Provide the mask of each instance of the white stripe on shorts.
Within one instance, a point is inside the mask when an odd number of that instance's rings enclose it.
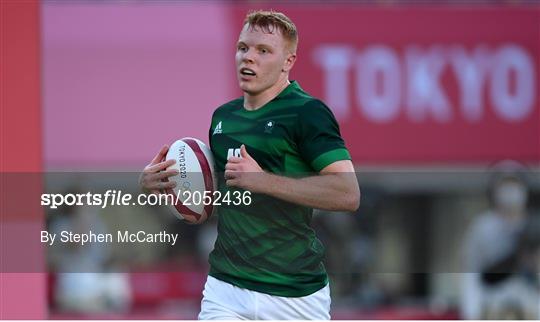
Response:
[[[303,297],[285,297],[275,296],[241,288],[217,279],[209,275],[203,291],[203,298],[201,304],[201,311],[198,317],[199,320],[330,320],[330,306],[331,302],[329,285],[314,293]]]

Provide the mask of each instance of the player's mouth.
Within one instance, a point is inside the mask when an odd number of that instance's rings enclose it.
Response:
[[[252,69],[246,68],[241,68],[240,71],[241,78],[247,80],[252,78],[256,76],[256,74]]]

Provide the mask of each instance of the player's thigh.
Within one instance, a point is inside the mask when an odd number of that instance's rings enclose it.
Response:
[[[201,302],[201,310],[198,317],[199,320],[243,320],[250,319],[247,305],[250,301],[248,294],[242,289],[209,276],[205,285],[203,293],[203,298]]]
[[[215,302],[209,301],[203,299],[201,306],[201,310],[198,316],[198,320],[244,320],[234,312],[230,310],[226,307]]]
[[[331,301],[329,284],[320,290],[310,295],[302,297],[280,297],[257,293],[257,311],[256,313],[257,319],[284,320],[330,320],[330,309]]]

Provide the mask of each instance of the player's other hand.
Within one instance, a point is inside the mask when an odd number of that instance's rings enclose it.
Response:
[[[242,145],[240,152],[241,157],[233,157],[229,158],[225,167],[225,177],[227,186],[236,187],[255,192],[260,192],[264,186],[264,175],[265,173],[259,165],[247,152],[245,145]]]
[[[170,160],[164,161],[169,148],[169,145],[164,145],[158,153],[144,169],[140,175],[139,180],[139,184],[144,192],[156,194],[160,194],[160,190],[175,187],[176,183],[172,181],[167,182],[161,181],[164,179],[175,175],[179,173],[176,169],[164,170],[175,163],[175,160]]]

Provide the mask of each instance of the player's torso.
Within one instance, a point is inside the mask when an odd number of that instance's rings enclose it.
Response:
[[[218,111],[214,114],[211,127],[211,148],[215,159],[217,172],[223,172],[227,161],[232,156],[240,157],[240,145],[245,144],[249,153],[265,171],[284,174],[288,172],[310,172],[311,168],[300,156],[296,142],[297,131],[296,127],[299,121],[298,106],[285,106],[275,103],[271,103],[258,110],[252,111],[245,110],[242,106],[242,101],[238,100],[236,106]]]
[[[302,296],[318,290],[326,284],[326,274],[322,265],[323,247],[310,226],[312,209],[300,206],[263,195],[254,195],[252,204],[236,206],[221,205],[219,209],[218,239],[214,250],[210,256],[211,275],[238,286],[270,294],[285,296]],[[223,175],[227,159],[233,156],[240,156],[240,147],[244,143],[248,152],[264,170],[286,176],[307,174],[313,171],[309,163],[302,159],[297,145],[299,132],[298,127],[300,115],[299,111],[310,98],[293,94],[275,99],[258,110],[250,111],[244,109],[242,99],[235,100],[221,107],[214,113],[210,130],[210,144],[214,156],[220,191],[224,193],[231,189],[225,185]]]

